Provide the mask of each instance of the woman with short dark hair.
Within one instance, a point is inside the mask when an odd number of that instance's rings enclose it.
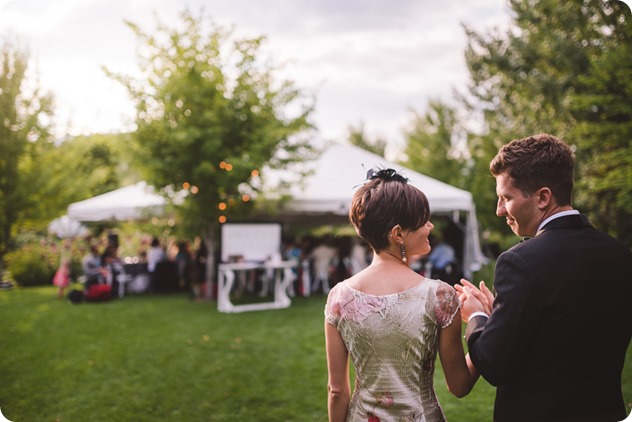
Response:
[[[369,180],[356,191],[352,200],[349,217],[359,236],[369,244],[373,251],[373,259],[370,266],[331,289],[325,309],[325,331],[328,368],[328,412],[330,421],[405,420],[444,421],[445,417],[435,394],[433,384],[434,364],[438,350],[449,390],[458,398],[468,394],[478,377],[473,367],[466,360],[461,340],[460,304],[457,292],[444,282],[423,277],[408,266],[409,256],[429,254],[431,248],[427,237],[433,228],[427,197],[418,189],[407,183],[407,179],[391,168],[368,172]],[[352,397],[349,379],[349,358],[353,363],[356,373],[356,383]]]

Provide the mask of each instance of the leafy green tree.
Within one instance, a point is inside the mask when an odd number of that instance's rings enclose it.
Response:
[[[466,158],[463,154],[467,151],[460,148],[461,143],[457,140],[462,131],[456,108],[452,107],[439,101],[434,100],[428,102],[428,110],[422,115],[414,111],[409,127],[404,134],[406,144],[405,148],[406,160],[403,164],[412,169],[446,183],[463,188]]]
[[[29,218],[37,207],[34,193],[40,191],[44,181],[40,173],[38,159],[45,150],[52,147],[51,122],[53,104],[51,95],[41,93],[35,82],[28,79],[28,55],[7,41],[0,49],[0,229],[0,274],[4,256],[13,246],[12,242],[17,226]]]
[[[304,96],[290,81],[280,80],[275,76],[278,69],[263,60],[264,54],[260,49],[265,38],[236,39],[231,30],[227,30],[201,14],[197,16],[184,10],[177,29],[173,29],[158,21],[154,35],[143,32],[137,25],[127,22],[140,41],[138,57],[142,77],[135,78],[119,75],[112,75],[126,86],[136,105],[137,112],[134,155],[138,158],[148,182],[155,186],[188,191],[183,204],[179,206],[182,220],[178,223],[188,227],[191,234],[202,234],[207,244],[210,265],[208,277],[213,277],[214,260],[219,223],[242,218],[252,209],[251,195],[256,192],[266,167],[281,167],[299,160],[311,149],[308,139],[313,100]]]
[[[552,133],[574,145],[578,152],[577,201],[595,222],[612,222],[602,227],[623,240],[630,238],[629,215],[629,187],[624,186],[628,176],[619,175],[629,159],[629,137],[620,137],[624,134],[612,124],[612,114],[609,121],[602,112],[601,106],[619,110],[630,105],[629,90],[610,95],[622,86],[613,77],[630,71],[629,35],[624,35],[629,29],[630,11],[623,3],[615,1],[606,2],[593,0],[510,0],[513,26],[506,32],[495,30],[485,33],[478,33],[466,28],[468,43],[465,55],[472,81],[465,102],[471,113],[480,113],[484,121],[484,130],[469,136],[470,153],[474,160],[470,181],[483,225],[509,233],[501,219],[492,219],[485,210],[492,209],[492,195],[480,189],[491,184],[487,164],[501,145],[511,140],[542,132]],[[618,151],[609,155],[610,165],[599,167],[589,158],[606,145]],[[587,200],[598,178],[602,182],[599,190],[604,194],[598,201]],[[607,210],[598,203],[605,198],[617,198],[616,205]],[[623,70],[613,73],[616,66],[615,58],[624,62]],[[608,63],[611,74],[603,74]]]
[[[365,132],[365,127],[364,122],[360,122],[357,126],[350,125],[348,128],[348,140],[350,144],[371,152],[384,158],[387,142],[384,138],[377,137],[371,140]]]
[[[126,150],[131,141],[131,134],[97,134],[74,137],[67,139],[41,156],[41,171],[46,177],[45,189],[38,193],[40,197],[37,201],[41,209],[40,214],[49,220],[65,213],[68,204],[98,195],[138,181],[141,177],[132,166],[131,158]]]
[[[630,9],[621,3],[613,1],[604,6],[599,17],[601,27],[597,37],[589,41],[599,47],[598,52],[592,60],[590,72],[579,77],[577,90],[571,97],[570,109],[576,122],[572,134],[577,143],[578,175],[576,202],[589,211],[594,224],[616,236],[632,248],[632,26]]]

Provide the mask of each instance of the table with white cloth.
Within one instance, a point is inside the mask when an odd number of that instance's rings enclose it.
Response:
[[[223,263],[218,266],[218,311],[228,313],[236,313],[248,311],[253,311],[286,308],[290,306],[291,300],[288,294],[288,290],[294,281],[296,277],[294,270],[296,266],[296,262],[290,261],[281,261],[277,262],[253,263],[246,262],[236,263]],[[273,290],[274,300],[260,303],[238,304],[233,304],[230,295],[236,280],[239,278],[244,279],[250,273],[257,270],[262,270],[270,277],[273,284]]]
[[[148,291],[150,282],[149,275],[146,263],[130,263],[128,264],[124,264],[123,267],[126,277],[126,292],[137,293],[144,293]]]

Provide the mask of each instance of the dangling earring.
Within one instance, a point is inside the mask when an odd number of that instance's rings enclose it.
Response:
[[[403,242],[401,245],[400,243],[400,250],[402,258],[402,261],[405,263],[407,263],[407,259],[405,250]]]

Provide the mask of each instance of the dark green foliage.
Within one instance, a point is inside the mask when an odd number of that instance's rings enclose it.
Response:
[[[49,248],[36,245],[26,245],[6,255],[7,267],[12,279],[21,286],[50,285],[60,260],[59,256],[52,254]]]
[[[428,110],[422,115],[414,113],[410,123],[404,135],[406,141],[405,154],[407,158],[403,164],[412,169],[454,186],[464,187],[467,168],[467,159],[464,146],[463,131],[455,108],[436,100],[428,102]]]
[[[14,247],[13,242],[16,226],[28,219],[33,210],[37,208],[37,192],[41,192],[45,179],[39,172],[38,160],[42,153],[52,146],[50,119],[52,112],[52,96],[41,93],[37,87],[27,88],[27,73],[28,55],[7,41],[0,48],[0,145],[0,273],[1,275],[4,255]]]
[[[365,132],[365,127],[364,122],[360,122],[357,126],[350,125],[348,129],[348,140],[350,144],[371,152],[379,156],[384,157],[387,144],[386,140],[379,137],[371,139],[368,136]]]
[[[44,189],[38,193],[36,204],[40,216],[46,223],[64,214],[69,204],[96,196],[136,182],[140,179],[140,174],[131,167],[132,158],[129,152],[131,134],[97,134],[86,136],[80,136],[69,138],[43,154],[40,160],[40,172],[46,179]]]
[[[573,132],[575,138],[579,140],[577,152],[579,167],[576,200],[589,211],[594,224],[618,237],[628,245],[632,245],[632,19],[629,8],[622,3],[613,1],[604,6],[604,12],[600,17],[602,35],[592,42],[599,46],[589,72],[579,77],[577,91],[572,95],[571,110],[577,122]]]
[[[484,227],[507,232],[504,222],[491,214],[494,208],[493,183],[489,175],[488,163],[501,145],[511,140],[543,132],[551,133],[565,140],[576,148],[578,162],[576,176],[576,205],[590,217],[598,227],[611,233],[632,247],[632,172],[630,168],[632,152],[632,63],[630,10],[623,2],[588,0],[511,0],[512,26],[506,33],[496,30],[483,34],[467,29],[468,47],[465,54],[471,77],[471,82],[466,103],[472,113],[481,113],[485,123],[484,131],[470,136],[469,148],[474,161],[469,182],[476,201],[480,219]]]

